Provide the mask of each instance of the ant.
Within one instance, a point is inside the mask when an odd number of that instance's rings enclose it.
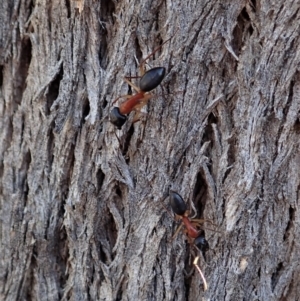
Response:
[[[146,60],[152,56],[165,44],[173,38],[174,34],[173,36],[164,42],[151,53],[140,63],[139,67],[141,75],[141,78],[139,83],[139,87],[135,85],[127,79],[131,77],[125,77],[124,81],[128,83],[137,93],[133,95],[126,95],[118,97],[113,103],[115,103],[118,99],[123,97],[128,99],[121,103],[119,107],[115,107],[111,110],[110,115],[110,119],[111,123],[115,125],[119,129],[121,129],[127,119],[127,115],[132,111],[139,112],[142,107],[146,105],[149,100],[153,95],[148,93],[157,87],[161,83],[165,76],[166,70],[164,67],[159,67],[153,68],[145,72],[145,64]],[[140,119],[138,114],[134,117],[133,122],[136,122]]]
[[[172,210],[176,215],[180,217],[182,224],[177,230],[173,237],[175,237],[183,225],[185,226],[187,235],[189,242],[193,242],[193,244],[197,249],[201,251],[205,259],[205,253],[209,248],[209,244],[205,238],[203,230],[198,230],[197,227],[203,221],[194,219],[191,219],[188,217],[189,213],[186,204],[181,196],[177,193],[173,191],[170,191],[169,194],[170,199],[170,203]],[[206,291],[208,287],[206,280],[198,264],[199,256],[196,256],[193,262],[195,267],[199,273],[203,281],[204,291]]]
[[[203,230],[198,230],[195,225],[199,225],[201,221],[195,219],[191,219],[188,217],[189,213],[186,204],[181,196],[177,193],[171,190],[169,194],[170,198],[170,204],[173,211],[177,216],[179,216],[182,222],[186,229],[187,236],[194,244],[203,254],[209,249],[209,245],[204,235]],[[174,236],[176,235],[181,228],[182,227],[179,227]]]

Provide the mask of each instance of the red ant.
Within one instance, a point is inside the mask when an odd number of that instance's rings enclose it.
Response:
[[[206,240],[204,235],[203,230],[198,230],[195,225],[199,225],[199,224],[204,221],[193,219],[188,218],[189,213],[186,204],[181,196],[177,193],[173,191],[170,191],[169,196],[170,194],[170,204],[173,211],[177,216],[179,216],[182,222],[186,229],[187,236],[194,244],[198,249],[204,253],[209,249],[209,246],[207,240]],[[182,227],[179,227],[174,236],[176,236],[176,235],[181,228]]]
[[[115,107],[111,110],[110,115],[110,119],[111,123],[115,125],[119,130],[127,120],[127,115],[132,111],[139,112],[142,107],[146,105],[149,100],[152,96],[152,94],[146,94],[157,87],[161,83],[165,76],[166,69],[163,67],[159,67],[153,68],[145,72],[145,67],[144,67],[146,60],[156,53],[162,46],[172,39],[173,36],[167,40],[158,47],[151,53],[141,62],[139,66],[141,77],[139,87],[135,85],[125,77],[124,79],[137,93],[133,95],[126,95],[118,97],[113,103],[115,103],[118,99],[123,97],[128,99],[121,103],[119,107]],[[139,121],[139,115],[136,115],[133,120],[133,122]]]
[[[195,247],[203,253],[203,256],[205,256],[205,252],[209,249],[209,244],[205,238],[203,230],[198,230],[197,227],[202,222],[204,221],[195,219],[191,219],[188,217],[189,213],[186,204],[181,196],[177,193],[171,190],[169,194],[170,200],[170,204],[173,211],[176,215],[180,217],[182,224],[175,233],[173,237],[175,237],[183,225],[185,226],[187,235],[189,242],[192,242]],[[204,287],[204,291],[207,290],[208,286],[205,278],[198,264],[199,256],[195,257],[195,258],[193,263],[200,275],[203,281]]]

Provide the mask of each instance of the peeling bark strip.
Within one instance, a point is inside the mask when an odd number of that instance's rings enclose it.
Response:
[[[296,300],[300,294],[300,237],[299,197],[300,78],[299,2],[293,1],[135,1],[87,1],[3,0],[0,9],[0,191],[1,225],[0,276],[1,300],[284,300]],[[132,115],[121,131],[116,131],[107,118],[115,98],[128,93],[128,86],[121,78],[137,75],[137,63],[178,30],[177,34],[150,59],[148,69],[161,66],[166,68],[166,78],[148,103],[145,119],[132,125]],[[192,253],[183,233],[171,240],[177,226],[164,207],[170,203],[165,198],[170,188],[180,194],[199,218],[210,220],[219,226],[218,232],[203,229],[211,249],[197,262],[207,280],[208,290],[204,292],[201,278],[196,270],[192,270]]]

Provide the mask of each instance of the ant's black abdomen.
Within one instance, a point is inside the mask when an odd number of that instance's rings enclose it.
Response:
[[[187,210],[187,208],[186,204],[182,198],[179,194],[173,191],[170,191],[169,195],[170,197],[170,204],[172,209],[174,213],[182,217]]]
[[[154,89],[161,83],[165,76],[166,69],[163,67],[157,67],[149,70],[143,75],[140,81],[139,86],[140,90],[144,92],[148,92]]]

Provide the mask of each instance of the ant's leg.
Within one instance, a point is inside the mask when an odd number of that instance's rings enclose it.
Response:
[[[116,103],[120,98],[125,98],[127,99],[133,96],[128,94],[126,95],[124,95],[120,96],[113,101],[112,104]]]
[[[200,229],[205,230],[211,231],[213,232],[222,233],[222,232],[215,229],[209,228],[211,227],[203,226],[203,223],[208,221],[209,220],[193,219],[192,218],[191,222],[193,226],[198,226]],[[210,222],[213,226],[217,228],[217,225],[216,225],[211,222]]]
[[[135,114],[133,119],[133,123],[137,122],[140,120],[140,116],[144,113],[141,112],[142,107],[144,107],[152,96],[152,94],[146,94],[134,108]]]
[[[168,39],[159,46],[153,51],[143,60],[142,61],[139,66],[141,75],[144,75],[145,71],[144,65],[145,67],[145,62],[158,51],[161,47],[172,39],[179,29],[179,27],[174,34]]]
[[[138,111],[134,113],[134,115],[132,123],[135,123],[141,120],[141,118],[142,112]]]
[[[130,85],[135,91],[139,93],[140,91],[140,89],[125,77],[124,80],[124,81]]]
[[[193,219],[190,221],[201,224],[202,222],[202,224],[207,222],[208,223],[216,227],[218,226],[210,220],[208,219]]]
[[[192,223],[197,224],[203,224],[208,220],[202,219],[190,219]]]
[[[145,106],[150,99],[151,99],[153,95],[149,93],[150,94],[145,94],[143,98],[141,99],[140,100],[138,104],[136,105],[134,109],[137,110],[141,110],[141,108]]]
[[[178,234],[179,233],[183,226],[183,224],[181,224],[177,229],[173,236],[172,237],[172,242],[174,239]]]
[[[141,76],[125,76],[126,79],[139,78],[141,78]]]
[[[146,72],[145,67],[145,62],[152,56],[165,44],[171,40],[179,29],[177,29],[173,36],[172,36],[164,42],[153,51],[144,59],[142,61],[139,65],[139,71],[141,75],[136,77],[125,77],[125,79],[124,80],[138,92],[140,91],[134,84],[127,80],[127,78],[137,78],[142,77],[145,73]]]

